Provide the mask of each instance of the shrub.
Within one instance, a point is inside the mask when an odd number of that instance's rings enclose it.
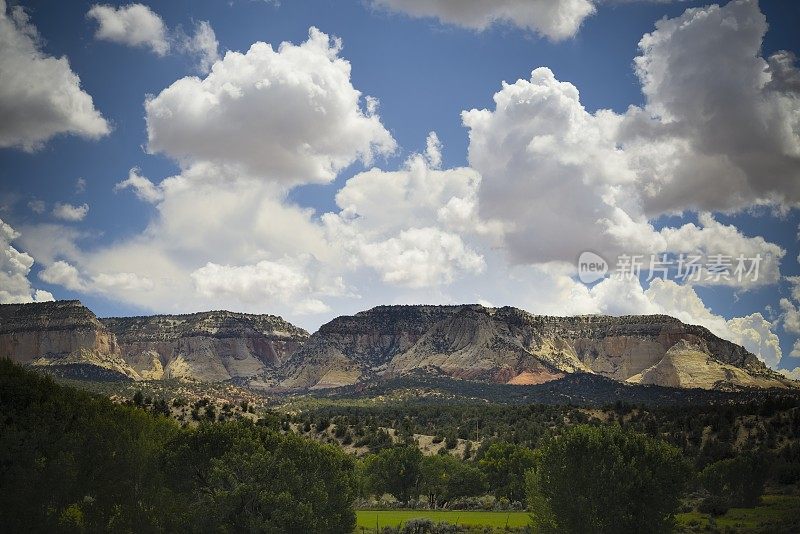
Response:
[[[554,529],[560,532],[628,533],[647,532],[654,533],[671,531],[674,524],[674,515],[689,477],[690,469],[679,450],[660,440],[616,427],[597,427],[581,425],[568,430],[560,437],[552,440],[539,451],[536,466],[526,475],[529,500],[537,526],[541,529]]]

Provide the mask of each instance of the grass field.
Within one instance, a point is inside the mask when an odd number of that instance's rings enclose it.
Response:
[[[378,528],[389,526],[395,527],[411,519],[418,518],[426,518],[435,521],[444,521],[453,524],[469,526],[510,527],[522,527],[528,525],[531,519],[527,512],[496,512],[474,511],[444,511],[422,510],[391,510],[385,511],[363,510],[357,512],[357,533],[364,532],[374,532],[377,523]]]
[[[762,499],[761,505],[754,508],[732,508],[724,515],[714,518],[717,529],[727,529],[737,532],[757,531],[796,532],[793,528],[798,526],[798,518],[800,518],[800,496],[794,495],[765,495]],[[678,526],[690,531],[694,530],[702,531],[707,528],[711,519],[709,515],[694,512],[677,515]],[[793,527],[786,531],[786,526],[793,523]]]

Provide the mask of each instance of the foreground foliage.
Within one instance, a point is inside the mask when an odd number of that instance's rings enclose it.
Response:
[[[356,524],[352,505],[356,489],[353,461],[338,449],[247,422],[231,422],[201,425],[195,430],[180,429],[172,420],[132,407],[113,405],[109,400],[61,386],[5,360],[0,360],[0,526],[10,532],[300,532],[350,533]]]

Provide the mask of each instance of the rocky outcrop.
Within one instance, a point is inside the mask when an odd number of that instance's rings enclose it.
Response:
[[[669,349],[664,357],[654,365],[627,379],[629,383],[649,384],[683,388],[725,389],[731,386],[746,387],[769,387],[775,385],[772,377],[761,374],[752,374],[738,367],[716,360],[707,353],[705,347],[694,345],[689,341],[681,340]]]
[[[216,381],[237,378],[268,378],[308,337],[308,333],[277,316],[248,314],[223,311],[214,311],[183,315],[161,315],[142,317],[112,318],[101,319],[102,323],[115,335],[123,357],[141,377],[147,379],[188,378],[206,381]]]
[[[292,356],[281,370],[281,386],[287,388],[319,388],[347,385],[377,377],[392,377],[421,370],[450,377],[509,384],[537,384],[561,378],[568,373],[593,373],[620,381],[712,389],[734,386],[782,387],[790,383],[768,368],[755,356],[739,346],[719,338],[703,327],[685,324],[669,316],[585,316],[567,317],[537,316],[512,307],[488,308],[477,305],[457,306],[382,306],[348,317],[340,317],[323,326]],[[680,369],[677,379],[666,369]],[[691,352],[680,347],[691,346]]]
[[[78,301],[57,301],[40,303],[0,305],[0,357],[9,358],[15,361],[52,369],[60,375],[84,378],[138,378],[137,374],[122,357],[114,335],[97,319],[95,315]]]
[[[153,380],[171,378],[183,378],[207,381],[216,381],[242,378],[274,382],[273,372],[308,338],[308,333],[276,316],[235,313],[219,311],[180,315],[99,319],[78,301],[58,301],[45,303],[0,305],[0,356],[42,368],[60,375],[94,379],[128,378]]]

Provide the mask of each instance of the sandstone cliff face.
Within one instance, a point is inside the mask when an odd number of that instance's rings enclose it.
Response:
[[[284,378],[280,385],[287,388],[320,388],[351,384],[377,376],[394,376],[420,369],[452,377],[511,384],[536,384],[563,377],[566,373],[583,372],[596,373],[616,380],[686,387],[716,388],[734,385],[785,386],[788,382],[769,370],[756,357],[739,346],[716,337],[705,328],[685,324],[668,316],[589,316],[567,317],[536,316],[515,308],[487,308],[477,305],[458,306],[380,306],[351,317],[340,317],[323,326],[288,361],[281,371]],[[673,378],[666,368],[682,368],[682,378]],[[691,346],[693,351],[678,350],[684,344]]]
[[[760,387],[769,387],[774,385],[772,377],[756,374],[751,374],[742,369],[726,363],[721,362],[711,357],[703,346],[694,345],[689,341],[681,340],[668,350],[665,356],[658,363],[627,379],[629,383],[650,384],[684,388],[699,388],[710,389],[709,384],[714,388],[725,388],[731,386]]]
[[[161,315],[145,317],[113,318],[101,319],[102,323],[115,335],[123,357],[145,379],[186,378],[208,381],[216,381],[237,378],[263,377],[272,373],[307,339],[308,333],[276,316],[215,311],[183,315]]]
[[[86,308],[78,301],[58,301],[32,304],[9,304],[0,306],[0,356],[23,363],[58,368],[61,374],[92,377],[91,366],[105,371],[102,376],[109,377],[117,375],[134,379],[138,375],[122,358],[114,335]]]
[[[561,378],[570,373],[593,373],[623,382],[709,389],[737,386],[782,387],[794,384],[764,366],[760,360],[739,346],[716,337],[703,327],[688,325],[668,316],[589,316],[567,317],[536,316],[512,307],[488,308],[477,305],[445,306],[380,306],[358,314],[334,319],[309,338],[308,333],[276,316],[217,311],[183,315],[98,319],[77,301],[0,306],[0,355],[27,364],[46,367],[73,376],[101,379],[126,378],[152,380],[178,378],[212,381],[239,379],[254,386],[285,390],[322,389],[423,371],[443,376],[495,383],[537,384]]]

